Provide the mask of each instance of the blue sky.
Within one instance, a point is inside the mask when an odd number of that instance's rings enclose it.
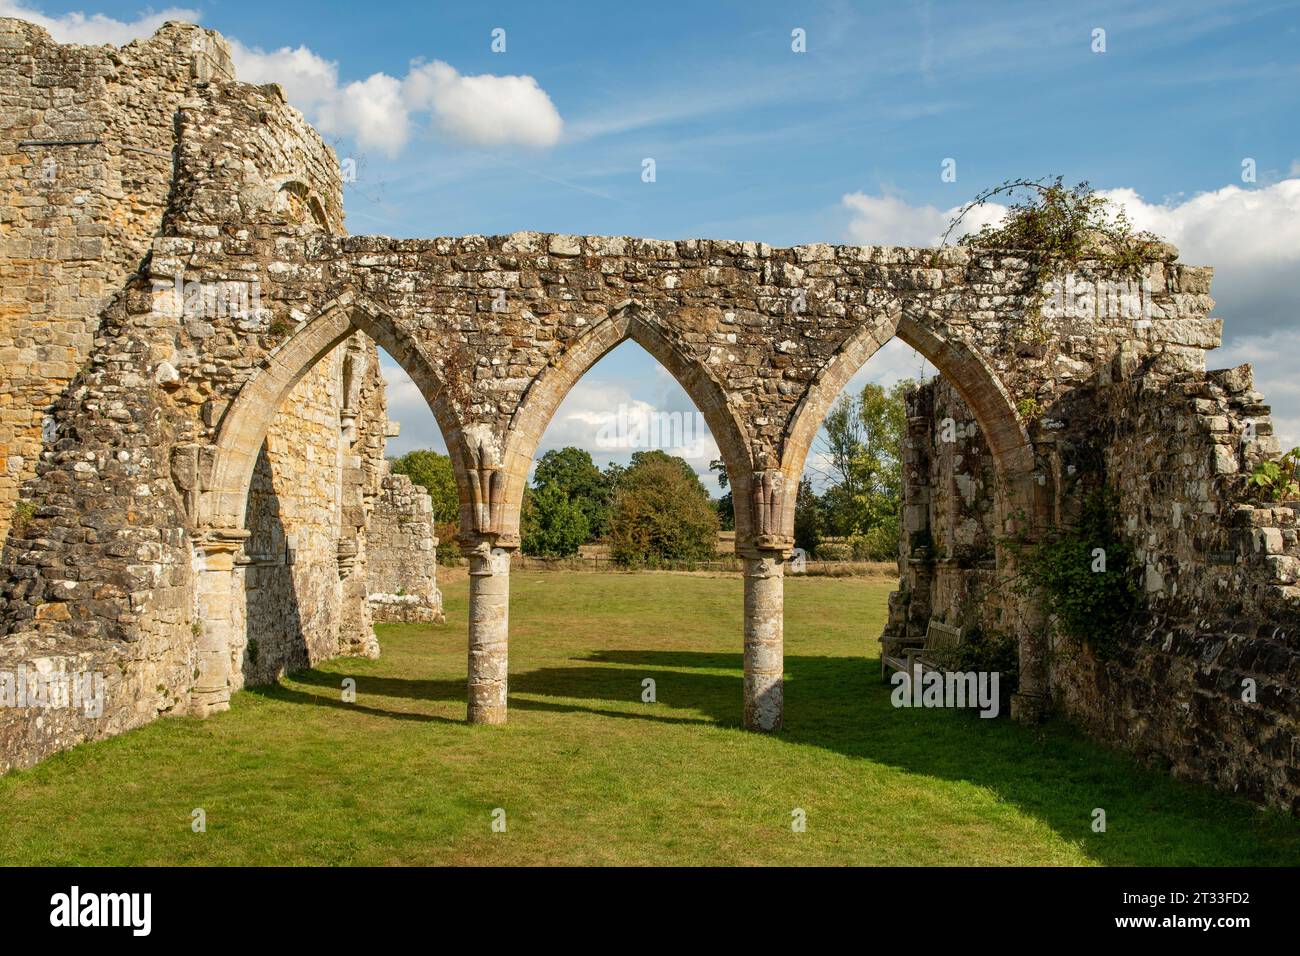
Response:
[[[241,78],[276,80],[359,171],[346,196],[349,232],[418,236],[534,230],[598,234],[756,239],[778,246],[812,241],[929,243],[953,207],[1004,178],[1058,175],[1112,191],[1140,225],[1156,225],[1180,246],[1185,261],[1216,265],[1217,314],[1226,320],[1226,347],[1210,357],[1213,367],[1251,360],[1288,443],[1300,442],[1300,390],[1294,371],[1300,351],[1300,11],[1298,3],[887,3],[327,3],[195,3],[179,11],[146,10],[133,3],[70,4],[0,0],[0,12],[48,20],[57,38],[94,42],[150,33],[161,17],[196,20],[234,39]],[[669,376],[635,346],[624,345],[591,371],[561,410],[543,445],[594,444],[597,415],[622,402],[668,411],[693,408]],[[394,370],[391,414],[404,424],[393,451],[441,442],[430,416]],[[918,364],[906,348],[891,347],[872,360],[853,384],[916,373]],[[475,101],[465,80],[485,75],[532,78],[486,85]],[[805,30],[807,53],[791,51],[793,29]],[[641,181],[643,159],[655,159],[656,182]],[[956,182],[939,178],[945,158],[956,160]],[[491,51],[495,28],[505,30],[505,52]],[[1255,160],[1255,182],[1241,181],[1245,159]],[[1105,30],[1105,53],[1093,52],[1095,29]]]

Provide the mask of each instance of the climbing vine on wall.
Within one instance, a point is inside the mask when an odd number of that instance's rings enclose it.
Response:
[[[1026,308],[1031,330],[1039,322],[1049,280],[1056,271],[1088,259],[1134,279],[1140,278],[1145,265],[1160,249],[1163,241],[1150,232],[1136,230],[1122,209],[1097,193],[1086,181],[1068,187],[1059,176],[1053,179],[1009,180],[980,193],[953,217],[940,242],[945,247],[971,212],[1000,197],[1010,200],[1005,216],[998,225],[990,224],[959,237],[958,244],[974,249],[1017,250],[1028,254],[1031,293]]]
[[[1090,647],[1102,660],[1112,657],[1120,645],[1121,636],[1131,624],[1139,593],[1133,549],[1118,533],[1114,494],[1104,489],[1086,497],[1077,523],[1050,532],[1044,540],[1030,545],[1022,541],[1008,542],[1017,554],[1021,577],[1017,585],[1022,593],[1038,595],[1055,618],[1061,634]]]
[[[1010,180],[981,192],[954,217],[943,237],[944,246],[969,213],[1000,196],[1013,198],[1001,223],[986,225],[978,231],[961,236],[957,243],[976,249],[1024,250],[1039,253],[1045,259],[1074,264],[1084,259],[1095,259],[1136,276],[1162,241],[1150,232],[1137,232],[1124,211],[1099,194],[1085,181],[1068,187],[1059,176],[1051,180]]]

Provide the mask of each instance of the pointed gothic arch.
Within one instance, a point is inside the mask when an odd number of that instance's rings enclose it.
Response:
[[[630,304],[611,312],[542,371],[531,383],[510,423],[504,455],[504,506],[515,529],[527,479],[540,440],[566,395],[593,366],[626,340],[636,342],[673,376],[704,417],[724,459],[737,501],[746,500],[753,466],[747,429],[728,404],[726,390],[699,359],[688,355],[664,333],[655,313]],[[749,514],[744,508],[736,508],[737,539],[749,534]]]

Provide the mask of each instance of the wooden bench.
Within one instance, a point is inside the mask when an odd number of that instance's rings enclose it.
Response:
[[[932,619],[928,623],[925,638],[882,638],[881,667],[881,680],[887,682],[889,670],[900,671],[911,675],[928,670],[942,670],[941,660],[961,645],[964,630]]]

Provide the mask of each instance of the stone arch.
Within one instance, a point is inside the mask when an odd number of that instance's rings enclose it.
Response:
[[[1000,521],[1005,524],[1020,509],[1033,516],[1034,455],[1032,442],[1005,387],[984,358],[974,349],[944,331],[942,320],[930,310],[920,312],[897,305],[875,319],[864,323],[821,370],[793,414],[783,442],[781,469],[787,481],[798,483],[813,440],[839,394],[858,370],[888,341],[897,336],[928,359],[955,388],[972,411],[991,451],[998,479],[997,497]],[[794,517],[794,497],[787,495],[782,520],[784,529],[792,533]]]
[[[280,182],[276,188],[273,211],[286,216],[291,221],[304,223],[309,220],[318,227],[330,233],[340,232],[341,217],[330,215],[321,199],[311,187],[298,179],[288,178]]]
[[[318,362],[357,331],[365,333],[394,358],[410,376],[429,403],[447,444],[463,502],[468,498],[461,446],[459,421],[437,373],[422,352],[398,328],[397,323],[374,304],[348,290],[335,297],[270,354],[267,364],[245,383],[222,417],[217,430],[209,490],[203,492],[199,523],[202,529],[235,532],[244,527],[248,488],[256,461],[270,424],[291,390]]]
[[[1046,499],[1035,473],[1035,449],[1005,386],[980,353],[947,332],[941,317],[936,312],[896,305],[873,321],[865,322],[822,369],[792,417],[783,443],[781,470],[786,482],[798,482],[813,440],[832,405],[852,376],[889,340],[896,336],[925,356],[954,387],[971,410],[990,449],[996,477],[995,502],[999,526],[1005,533],[1022,532],[1032,535],[1047,519]],[[1020,651],[1020,687],[1012,702],[1013,716],[1036,718],[1045,705],[1047,690],[1046,648],[1041,608],[1031,596],[1017,599],[1017,635]],[[998,570],[1007,578],[1015,576],[1014,557],[1001,541],[996,544]],[[781,527],[793,533],[795,495],[785,495]]]
[[[634,341],[670,372],[703,415],[726,463],[737,501],[743,501],[748,493],[752,466],[748,431],[729,405],[725,389],[699,360],[683,355],[680,349],[664,334],[654,313],[636,306],[626,306],[616,310],[585,334],[533,379],[509,425],[503,463],[506,476],[503,501],[512,527],[516,527],[528,473],[543,433],[570,389],[602,358],[626,340]],[[749,534],[749,515],[737,507],[736,514],[738,540]]]

